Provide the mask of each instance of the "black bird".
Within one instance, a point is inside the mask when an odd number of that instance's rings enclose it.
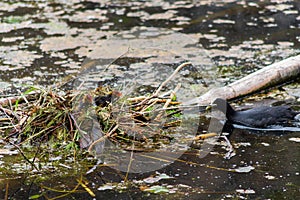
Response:
[[[294,118],[298,113],[294,111],[288,106],[277,106],[273,107],[267,106],[263,106],[243,111],[235,111],[226,100],[219,98],[218,98],[212,103],[215,104],[217,109],[221,111],[225,114],[228,121],[228,122],[242,125],[250,127],[263,128],[272,125],[276,125],[286,123],[290,120],[294,119]]]

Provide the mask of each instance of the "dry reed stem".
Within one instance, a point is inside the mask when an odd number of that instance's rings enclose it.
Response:
[[[158,96],[158,95],[162,89],[164,87],[165,87],[168,82],[172,80],[177,73],[184,67],[188,65],[189,65],[193,64],[190,62],[187,62],[183,63],[177,67],[175,71],[164,81],[154,93],[150,96],[144,99],[139,104],[138,102],[137,106],[142,105],[147,101],[150,99],[151,99]]]
[[[180,89],[181,85],[180,83],[178,84],[177,85],[173,91],[172,90],[169,98],[170,99],[167,99],[163,107],[163,109],[165,109],[167,108],[174,97],[177,91]],[[158,120],[158,122],[161,118],[164,112],[163,111],[163,110],[157,115],[156,120]]]
[[[186,62],[184,63],[183,63],[177,67],[175,71],[170,75],[172,76],[168,76],[170,77],[164,81],[156,91],[153,95],[154,96],[158,96],[158,95],[162,89],[169,81],[173,79],[176,74],[184,67],[188,65],[189,65],[193,64],[190,62]]]

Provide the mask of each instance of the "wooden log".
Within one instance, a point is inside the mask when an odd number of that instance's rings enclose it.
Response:
[[[199,97],[190,100],[184,103],[186,105],[192,104],[207,105],[214,101],[217,98],[223,98],[228,100],[247,95],[258,91],[264,89],[281,84],[288,80],[299,77],[300,75],[300,55],[296,55],[298,56],[291,57],[276,63],[272,64],[261,69],[255,72],[250,74],[243,78],[223,87],[218,88],[214,88],[205,93]]]

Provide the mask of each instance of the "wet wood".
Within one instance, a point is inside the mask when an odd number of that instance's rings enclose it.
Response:
[[[214,88],[202,95],[185,103],[186,104],[194,104],[207,105],[213,101],[217,98],[223,98],[228,100],[247,95],[261,90],[281,84],[289,80],[299,77],[300,73],[300,55],[296,55],[298,56],[291,57],[276,63],[272,64],[261,69],[241,79],[223,87],[218,88]]]

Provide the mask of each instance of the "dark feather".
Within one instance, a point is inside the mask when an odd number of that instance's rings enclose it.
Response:
[[[290,120],[294,119],[294,118],[298,113],[294,111],[288,106],[277,106],[273,107],[269,106],[264,106],[251,109],[243,111],[235,111],[226,100],[218,98],[213,102],[215,103],[217,108],[225,114],[228,121],[234,123],[252,127],[266,127],[271,125],[275,125],[279,124],[286,123]]]

